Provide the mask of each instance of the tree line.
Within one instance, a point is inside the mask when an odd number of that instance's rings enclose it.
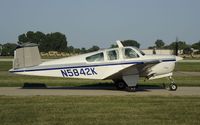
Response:
[[[39,31],[33,32],[34,31],[29,31],[27,32],[22,34],[18,36],[18,41],[15,43],[8,43],[1,45],[0,43],[0,54],[3,56],[12,56],[14,55],[14,51],[18,44],[21,45],[28,43],[34,43],[38,44],[38,45],[40,52],[57,51],[59,52],[76,53],[80,54],[90,52],[96,51],[100,49],[101,48],[95,45],[89,48],[90,49],[82,48],[76,48],[72,46],[68,46],[68,44],[67,37],[63,34],[59,32],[49,33],[46,34]],[[153,48],[160,49],[174,49],[178,44],[178,49],[190,51],[191,49],[192,48],[200,50],[200,41],[191,45],[188,44],[184,41],[179,41],[177,40],[168,45],[165,45],[165,41],[164,43],[163,40],[159,39],[155,41],[155,46],[151,46],[147,48],[151,49],[155,49]],[[140,48],[140,44],[138,41],[134,40],[125,40],[121,43],[125,46],[133,46],[135,47]],[[114,48],[118,46],[116,44],[112,44],[110,47],[110,48]]]
[[[31,31],[26,32],[28,33],[24,33],[18,36],[18,41],[15,43],[8,43],[1,45],[0,43],[1,49],[0,47],[0,52],[2,56],[12,56],[14,55],[14,51],[18,45],[22,45],[28,43],[33,43],[38,44],[38,49],[39,47],[40,52],[45,52],[54,51],[72,53],[85,53],[95,51],[101,49],[97,46],[92,46],[92,47],[88,49],[84,48],[76,48],[72,46],[67,46],[68,44],[67,37],[63,34],[59,32],[49,33],[46,34],[39,31],[35,32]]]
[[[178,49],[179,50],[183,50],[184,55],[185,54],[189,54],[192,53],[194,49],[198,50],[197,53],[200,54],[200,41],[197,42],[190,45],[191,44],[188,44],[184,41],[179,41],[177,38],[176,41],[171,43],[172,44],[166,45],[165,44],[163,41],[164,40],[159,39],[155,41],[155,46],[151,46],[147,48],[152,49],[175,49],[177,45]]]

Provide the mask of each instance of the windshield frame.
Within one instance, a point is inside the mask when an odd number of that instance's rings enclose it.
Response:
[[[140,54],[144,56],[145,55],[146,55],[143,51],[138,48],[135,47],[131,47],[137,50]]]

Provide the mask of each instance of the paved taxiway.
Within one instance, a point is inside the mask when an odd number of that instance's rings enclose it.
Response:
[[[165,89],[156,87],[157,88],[145,87],[139,87],[137,92],[117,91],[114,87],[90,87],[50,87],[42,89],[25,89],[18,87],[0,87],[0,95],[13,96],[29,96],[42,95],[61,96],[72,96],[70,95],[77,96],[93,96],[112,95],[116,96],[123,95],[134,95],[151,96],[153,95],[158,96],[162,95],[163,96],[192,96],[190,95],[200,96],[200,87],[179,87],[177,91],[169,91]]]

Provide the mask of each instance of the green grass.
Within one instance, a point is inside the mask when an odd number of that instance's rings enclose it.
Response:
[[[13,59],[15,57],[11,56],[0,56],[0,59]]]
[[[7,71],[12,68],[12,62],[10,61],[0,61],[0,71]]]
[[[63,97],[59,96],[15,96],[0,96],[0,125],[67,125],[65,124],[74,125],[103,125],[107,124],[112,125],[120,124],[133,125],[156,125],[154,124],[163,125],[196,125],[200,124],[200,96],[178,96],[180,97],[172,96],[133,96],[94,96],[96,97],[88,96],[67,96]],[[32,83],[45,83],[50,86],[99,86],[111,86],[113,85],[112,81],[92,80],[66,79],[62,78],[43,77],[27,76],[15,75],[8,73],[8,69],[10,69],[12,64],[11,62],[0,62],[0,86],[22,86],[25,82]],[[175,76],[175,79],[178,85],[183,86],[200,86],[200,77],[187,77]],[[141,79],[139,84],[146,84],[157,85],[168,81],[165,79],[161,79],[145,82]],[[189,70],[187,68],[183,67],[179,69]],[[189,63],[188,68],[194,63]],[[197,69],[199,65],[193,65]]]
[[[48,85],[49,86],[113,86],[113,82],[110,80],[92,80],[68,79],[62,78],[42,77],[30,76],[14,75],[9,73],[8,71],[11,67],[12,66],[12,62],[0,62],[0,87],[7,86],[11,87],[18,86],[23,86],[24,83],[44,83]],[[196,76],[191,76],[187,77],[181,76],[175,76],[175,80],[178,85],[181,86],[200,86],[200,77]],[[193,70],[191,71],[199,71],[200,69],[199,63],[177,63],[177,67],[176,70],[178,71],[182,70],[187,71]],[[143,82],[145,81],[142,79],[140,79],[139,84],[146,85],[159,85],[163,83],[168,83],[169,81],[166,78],[160,79]]]
[[[198,62],[178,62],[180,63],[176,63],[175,70],[176,71],[188,71],[191,72],[189,71],[196,72],[200,72],[200,63]],[[9,71],[7,70],[11,69],[12,65],[12,62],[11,61],[7,61],[3,62],[5,61],[0,61],[0,71]]]
[[[193,63],[189,62],[190,63],[186,62],[180,62],[176,64],[175,71],[183,71],[196,72],[200,72],[200,63],[196,62],[191,62]]]
[[[186,57],[186,58],[183,59],[186,60],[200,60],[200,58],[198,57],[192,57],[194,58],[190,57]]]
[[[200,124],[200,97],[193,97],[189,96],[183,97],[165,97],[151,96],[147,97],[135,96],[105,96],[101,97],[97,96],[93,97],[81,96],[68,96],[64,97],[58,96],[42,96],[24,97],[20,97],[0,96],[0,124],[3,125],[63,125],[115,125],[123,124],[121,125],[156,125],[196,125]]]

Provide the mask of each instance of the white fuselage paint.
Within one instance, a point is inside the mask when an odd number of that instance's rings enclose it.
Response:
[[[144,56],[136,50],[135,50],[139,56],[138,58],[126,59],[124,59],[122,54],[121,52],[121,48],[117,48],[119,49],[119,60],[109,61],[106,56],[103,61],[97,62],[87,62],[85,58],[96,53],[103,52],[105,56],[107,50],[103,50],[102,50],[95,52],[90,53],[77,56],[54,60],[52,61],[44,62],[37,66],[23,68],[17,69],[11,69],[10,72],[17,74],[25,75],[44,76],[56,77],[73,78],[95,79],[105,79],[112,75],[132,66],[135,65],[137,66],[153,60],[160,60],[160,63],[158,63],[149,68],[146,72],[147,76],[152,74],[155,76],[160,76],[164,74],[169,74],[173,71],[178,57],[170,55],[169,56],[163,55],[144,55]],[[108,49],[108,50],[112,50],[113,49]],[[134,49],[136,48],[131,48]]]

